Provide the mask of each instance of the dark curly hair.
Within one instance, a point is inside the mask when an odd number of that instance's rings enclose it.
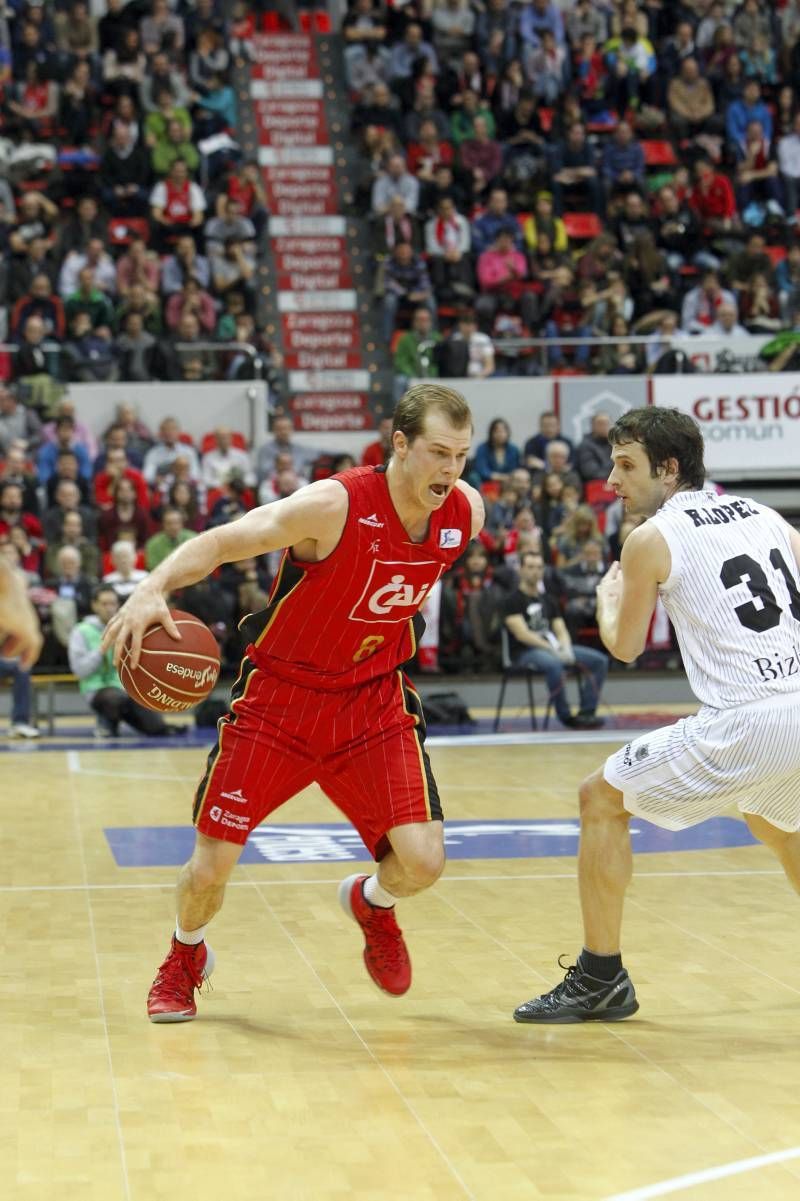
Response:
[[[673,457],[678,463],[680,486],[700,490],[706,477],[703,438],[695,419],[677,409],[653,406],[629,410],[619,418],[609,431],[609,441],[613,446],[637,442],[642,445],[649,459],[652,477]]]

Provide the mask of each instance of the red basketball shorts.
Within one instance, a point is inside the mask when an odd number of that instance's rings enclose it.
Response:
[[[217,742],[209,755],[205,774],[197,789],[193,814],[196,828],[207,837],[244,844],[250,832],[275,810],[311,783],[315,781],[356,828],[373,857],[380,860],[389,850],[386,832],[397,826],[442,819],[439,797],[424,744],[424,724],[420,697],[400,671],[341,692],[322,692],[281,681],[247,660],[232,691],[230,713],[220,721]]]

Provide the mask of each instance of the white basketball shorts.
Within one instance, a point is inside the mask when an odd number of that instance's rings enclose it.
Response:
[[[768,698],[724,711],[704,707],[697,713],[670,726],[639,736],[607,759],[604,770],[605,781],[622,792],[626,810],[662,827],[675,830],[691,826],[735,806],[743,813],[757,815],[789,833],[800,829],[800,692]]]

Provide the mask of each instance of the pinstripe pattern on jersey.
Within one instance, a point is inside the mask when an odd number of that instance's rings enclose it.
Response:
[[[748,498],[704,492],[678,492],[650,519],[666,540],[672,559],[671,575],[658,591],[674,626],[692,691],[703,703],[719,710],[772,696],[800,692],[800,623],[791,613],[792,598],[785,577],[771,561],[770,554],[777,550],[796,582],[798,573],[786,525],[775,511]],[[757,616],[763,612],[764,600],[749,584],[747,574],[727,588],[720,577],[725,563],[745,555],[759,564],[780,610],[780,620],[772,628],[757,630],[743,624],[740,614],[747,611]],[[794,663],[794,673],[771,678],[769,663]]]
[[[225,730],[236,721],[236,703],[246,697],[248,688],[256,670],[256,665],[246,656],[241,662],[239,674],[231,689],[229,712],[221,717],[217,724],[217,739],[207,758],[206,769],[196,791],[192,819],[196,826],[202,814],[211,783],[214,769],[221,755]]]
[[[239,628],[247,639],[258,646],[264,638],[272,623],[277,617],[281,607],[305,578],[304,564],[292,559],[288,548],[282,555],[277,573],[271,588],[266,607],[257,613],[246,616],[239,624]]]

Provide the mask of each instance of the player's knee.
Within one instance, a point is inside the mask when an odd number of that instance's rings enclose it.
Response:
[[[579,789],[580,813],[582,822],[597,820],[608,820],[618,817],[626,819],[627,815],[622,802],[622,795],[618,790],[611,787],[603,777],[602,770],[598,770],[581,782]]]
[[[410,856],[402,863],[406,873],[418,887],[429,887],[440,877],[445,865],[444,846],[434,843],[428,845],[416,847]]]

